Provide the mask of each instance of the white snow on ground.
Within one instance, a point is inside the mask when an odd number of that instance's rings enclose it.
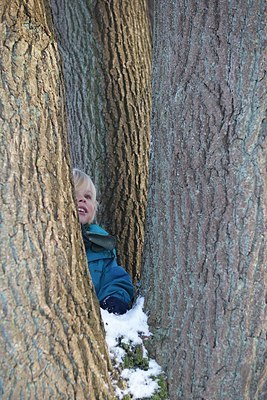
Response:
[[[155,376],[159,375],[162,371],[158,364],[152,359],[149,363],[149,367],[148,372],[140,369],[133,370],[129,369],[124,369],[122,372],[122,377],[128,381],[129,389],[125,392],[133,395],[133,399],[137,399],[148,398],[152,396],[159,387],[158,386],[157,382],[151,379],[151,376]]]
[[[120,316],[108,313],[107,311],[101,309],[102,318],[103,320],[106,333],[106,341],[109,349],[110,357],[114,360],[116,365],[119,366],[123,361],[125,350],[118,346],[120,337],[123,337],[123,342],[127,344],[144,344],[142,339],[151,335],[147,322],[148,316],[143,312],[144,298],[139,297],[132,309],[125,314]],[[123,395],[130,394],[133,399],[137,399],[148,398],[152,396],[158,388],[157,382],[151,378],[157,376],[162,373],[162,368],[153,360],[149,360],[149,367],[147,371],[138,368],[134,369],[123,369],[121,376],[128,383],[128,388],[124,390],[117,388],[117,395],[119,399],[122,399]],[[148,354],[143,346],[145,356]]]

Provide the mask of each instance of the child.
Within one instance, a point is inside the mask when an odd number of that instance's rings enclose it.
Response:
[[[84,243],[85,245],[88,265],[97,296],[101,307],[111,313],[118,314],[125,314],[129,308],[129,304],[133,297],[133,286],[129,274],[121,267],[116,263],[115,239],[99,226],[93,223],[97,208],[96,193],[96,189],[92,181],[88,175],[77,169],[73,170],[75,190],[78,208],[79,220],[81,224]]]

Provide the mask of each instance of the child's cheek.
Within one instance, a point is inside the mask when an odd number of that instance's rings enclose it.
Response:
[[[92,203],[90,206],[90,215],[94,217],[95,215],[95,207]]]

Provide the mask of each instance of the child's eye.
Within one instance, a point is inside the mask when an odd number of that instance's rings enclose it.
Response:
[[[92,197],[90,196],[92,195],[85,195],[85,196],[86,199],[90,199],[90,201]]]

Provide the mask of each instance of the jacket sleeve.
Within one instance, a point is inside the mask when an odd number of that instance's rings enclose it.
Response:
[[[131,278],[129,274],[121,267],[117,263],[115,259],[108,260],[107,264],[103,270],[102,276],[101,276],[99,292],[97,293],[99,301],[104,300],[107,296],[112,296],[116,297],[129,304],[133,297],[134,290]]]

